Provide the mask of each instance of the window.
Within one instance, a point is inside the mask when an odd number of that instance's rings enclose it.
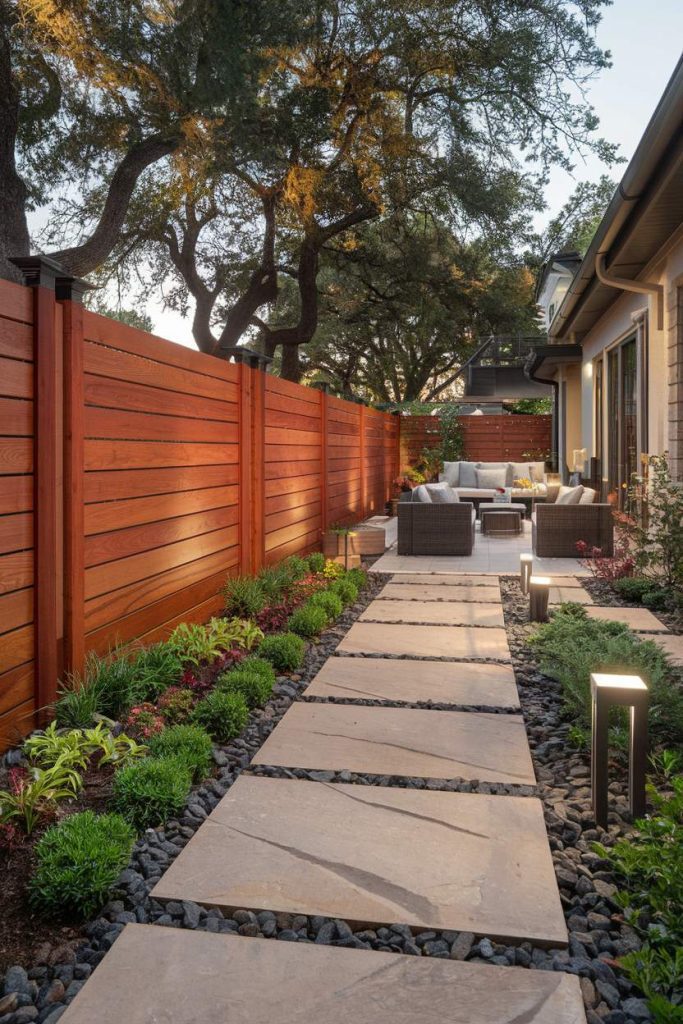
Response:
[[[619,487],[619,421],[618,417],[619,405],[619,349],[613,349],[608,356],[608,475],[608,488],[610,493]]]
[[[609,492],[615,494],[618,506],[622,508],[627,504],[628,490],[634,475],[639,471],[639,453],[641,429],[639,410],[639,378],[643,389],[647,387],[645,370],[638,371],[638,344],[635,336],[631,336],[620,345],[610,350],[607,356],[607,476]],[[597,408],[598,391],[602,391],[604,384],[601,370],[596,379],[596,453],[598,442],[602,449],[604,441],[603,428],[598,426]]]
[[[599,479],[602,475],[603,471],[604,444],[603,437],[604,422],[603,403],[604,393],[603,370],[603,359],[597,359],[594,366],[594,456],[597,462],[597,474]]]

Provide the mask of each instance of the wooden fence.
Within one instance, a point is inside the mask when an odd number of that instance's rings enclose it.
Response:
[[[469,460],[492,462],[521,461],[526,457],[541,459],[550,452],[552,432],[550,415],[465,415],[458,418],[464,434],[464,457]],[[401,418],[400,447],[401,467],[418,462],[423,449],[439,447],[441,439],[441,429],[439,416],[419,415]]]
[[[234,365],[82,310],[78,284],[39,259],[25,271],[31,288],[0,281],[0,750],[35,725],[37,711],[54,699],[57,681],[65,670],[79,670],[87,650],[106,651],[113,643],[138,638],[147,643],[166,635],[179,621],[202,621],[221,609],[219,590],[228,573],[250,572],[286,556],[319,548],[324,529],[336,522],[353,522],[382,511],[398,469],[399,419],[268,375],[248,360]]]

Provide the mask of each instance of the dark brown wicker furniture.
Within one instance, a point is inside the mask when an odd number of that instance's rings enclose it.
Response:
[[[480,513],[481,531],[483,535],[519,535],[522,531],[522,519],[523,513],[519,510],[504,507],[497,509],[480,507]]]
[[[589,547],[598,547],[604,556],[611,557],[614,551],[612,506],[608,504],[560,505],[554,504],[536,504],[532,519],[532,540],[533,552],[540,557],[579,557],[576,545],[578,541],[585,541]]]
[[[471,555],[474,546],[476,513],[472,504],[464,502],[437,504],[401,500],[398,506],[398,545],[397,550],[399,555]]]

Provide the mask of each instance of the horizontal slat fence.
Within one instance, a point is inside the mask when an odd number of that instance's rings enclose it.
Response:
[[[181,621],[204,621],[221,609],[220,589],[228,574],[252,572],[292,554],[320,549],[323,532],[335,522],[353,523],[383,510],[398,470],[399,419],[271,376],[247,360],[236,364],[191,350],[82,309],[79,284],[38,258],[26,272],[31,288],[0,282],[0,751],[43,720],[41,713],[55,697],[58,679],[67,671],[79,671],[88,650],[103,652],[118,642],[159,640]]]
[[[465,415],[458,417],[464,436],[464,458],[473,461],[521,461],[527,457],[535,461],[544,458],[550,452],[552,432],[551,415]],[[401,433],[400,456],[402,467],[417,463],[424,448],[437,448],[441,440],[440,420],[438,416],[420,415],[401,418]]]

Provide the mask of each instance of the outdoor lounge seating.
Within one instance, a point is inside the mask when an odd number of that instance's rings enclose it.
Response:
[[[401,500],[398,506],[398,554],[413,555],[470,555],[474,547],[476,511],[472,503],[458,502],[438,504],[415,502],[408,500]]]
[[[583,540],[590,548],[595,547],[599,548],[603,555],[611,557],[614,549],[613,534],[613,513],[612,506],[608,504],[551,504],[537,504],[532,517],[532,545],[534,554],[540,557],[578,557],[576,543]]]

